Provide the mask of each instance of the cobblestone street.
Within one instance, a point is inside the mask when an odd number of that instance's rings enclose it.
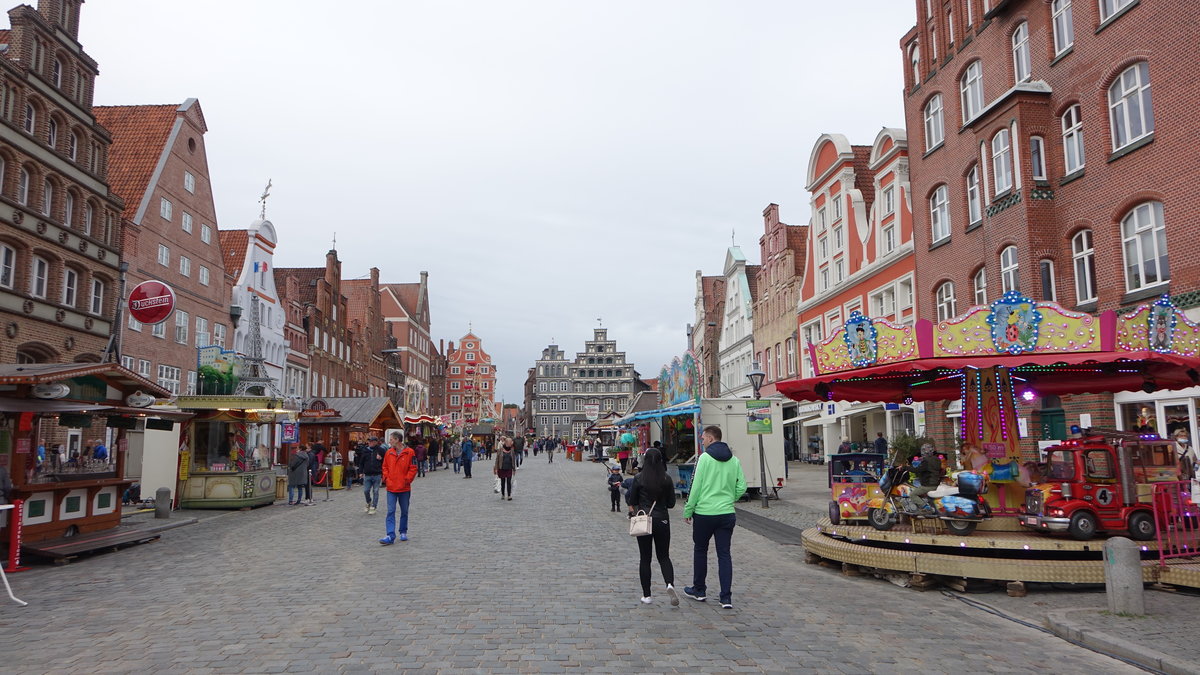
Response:
[[[682,598],[680,608],[669,606],[655,565],[655,603],[639,604],[636,546],[626,534],[626,517],[609,511],[602,469],[590,463],[546,462],[542,456],[528,460],[515,479],[514,501],[502,502],[494,494],[487,462],[477,463],[476,479],[464,480],[450,470],[432,473],[414,483],[409,541],[381,548],[384,514],[365,515],[360,490],[333,492],[333,500],[306,507],[271,506],[248,512],[230,512],[163,533],[162,541],[53,568],[42,566],[10,577],[17,595],[31,604],[23,609],[5,601],[0,610],[0,660],[6,673],[77,672],[354,672],[408,670],[427,672],[918,672],[1014,672],[1107,673],[1134,672],[1130,667],[1048,635],[979,611],[937,593],[917,593],[803,564],[801,547],[778,544],[740,527],[734,536],[734,610]],[[672,514],[673,554],[680,589],[691,582],[690,530],[677,508]]]

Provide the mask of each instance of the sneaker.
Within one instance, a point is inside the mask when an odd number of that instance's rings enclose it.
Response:
[[[673,606],[679,606],[679,599],[678,594],[672,585],[668,584],[667,587],[667,592],[670,598],[670,604]]]
[[[405,533],[401,533],[399,536],[399,540],[402,541],[408,541],[408,535]]]
[[[367,504],[364,508],[364,513],[369,514],[371,513],[371,508],[369,504]]]
[[[726,601],[721,603],[721,607],[724,609],[732,609],[733,605],[728,601]]]
[[[652,600],[653,599],[649,596],[645,596],[640,599],[641,602],[645,604],[651,604]]]
[[[511,501],[513,497],[509,496],[507,498],[508,501]]]
[[[692,587],[684,587],[684,594],[690,598],[697,601],[702,602],[706,601],[706,596],[702,593],[698,592]]]
[[[380,544],[385,546],[394,544],[395,539],[389,535],[379,540]]]
[[[376,507],[369,507],[368,512],[368,514],[372,514],[370,515],[376,514],[377,510]]]

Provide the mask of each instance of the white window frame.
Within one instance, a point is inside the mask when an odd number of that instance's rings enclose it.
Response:
[[[936,305],[938,321],[945,321],[955,317],[957,315],[956,308],[956,302],[953,282],[948,281],[938,286],[936,293]]]
[[[940,145],[944,140],[943,110],[941,94],[936,94],[925,104],[924,111],[925,149],[929,152]]]
[[[1030,80],[1032,75],[1031,52],[1029,40],[1029,28],[1027,22],[1021,22],[1013,33],[1011,41],[1015,83],[1020,83]]]
[[[151,333],[153,337],[165,339],[166,333],[166,322],[158,322],[160,323],[153,324],[152,327]]]
[[[1038,181],[1043,181],[1047,180],[1045,149],[1045,143],[1043,138],[1039,136],[1030,136],[1030,151],[1032,178]]]
[[[205,266],[201,265],[199,268],[198,276],[199,284],[207,286],[210,282],[210,270]]]
[[[943,184],[935,189],[929,200],[931,235],[931,243],[936,243],[951,237],[951,223],[950,219],[947,187]]]
[[[1164,284],[1170,280],[1165,227],[1161,202],[1149,201],[1137,205],[1127,213],[1121,222],[1122,248],[1127,290],[1132,291]],[[1146,267],[1148,262],[1152,262],[1156,269],[1154,281],[1147,281]],[[1131,276],[1131,272],[1136,272],[1137,279]]]
[[[1061,125],[1062,129],[1065,175],[1070,175],[1083,169],[1085,165],[1085,149],[1083,139],[1083,129],[1080,104],[1075,104],[1068,108],[1061,117]]]
[[[194,194],[195,190],[195,179],[194,175],[187,171],[185,171],[183,179],[183,186],[186,191]]]
[[[45,299],[47,295],[49,282],[50,265],[49,261],[39,256],[33,256],[31,263],[30,288],[30,294],[35,298]]]
[[[103,314],[104,298],[106,287],[105,283],[99,279],[92,279],[91,288],[91,294],[89,306],[90,313],[98,316]]]
[[[62,287],[60,297],[61,304],[74,308],[78,300],[79,272],[69,267],[64,267],[62,278]]]
[[[895,209],[895,196],[894,185],[888,185],[883,190],[883,203],[884,209],[883,214],[885,215],[894,213]]]
[[[1043,259],[1038,262],[1039,282],[1040,290],[1043,300],[1053,302],[1057,302],[1057,288],[1054,264],[1053,260],[1047,259]]]
[[[157,383],[173,395],[178,395],[179,391],[180,379],[182,372],[180,368],[166,365],[160,364],[157,370],[158,374]]]
[[[1072,259],[1075,278],[1076,299],[1078,304],[1083,304],[1097,300],[1096,288],[1095,255],[1092,230],[1086,229],[1075,234],[1072,239]]]
[[[211,346],[211,337],[208,328],[208,319],[198,316],[195,319],[195,331],[196,347]]]
[[[1101,22],[1105,21],[1114,16],[1126,7],[1132,4],[1136,0],[1100,0],[1099,5]]]
[[[973,225],[982,221],[983,214],[982,205],[982,197],[979,165],[976,163],[969,171],[966,178],[966,190],[968,206],[968,213],[969,225]]]
[[[221,323],[213,323],[213,344],[218,346],[225,347],[227,336],[227,330],[225,324]]]
[[[896,237],[896,228],[895,223],[888,223],[881,228],[881,235],[880,240],[881,250],[881,254],[885,255],[890,253],[895,250],[897,246]]]
[[[169,267],[170,263],[170,250],[168,246],[160,243],[158,246],[157,260],[158,264],[165,267]]]
[[[42,213],[48,217],[52,215],[53,202],[54,198],[54,184],[49,178],[45,178],[43,182],[43,186]]]
[[[1072,47],[1074,42],[1073,25],[1072,0],[1052,0],[1051,4],[1054,48],[1056,56],[1060,55]]]
[[[1019,288],[1019,262],[1017,246],[1009,246],[1001,251],[1000,258],[1000,267],[1002,287],[1001,292],[1017,291]]]
[[[987,298],[987,290],[986,267],[981,267],[972,278],[973,294],[974,305],[986,305],[988,301]]]
[[[188,313],[177,309],[175,312],[175,333],[174,338],[176,343],[181,344],[188,344],[188,334],[190,326],[190,317]]]
[[[138,359],[137,370],[138,374],[144,377],[149,377],[151,368],[151,361],[144,359]]]
[[[450,371],[451,369],[451,374],[456,375],[461,374],[461,367],[459,366],[451,366]]]
[[[20,167],[18,175],[18,180],[17,201],[22,205],[28,206],[29,195],[30,191],[30,185],[32,177],[28,170],[24,167]]]
[[[211,230],[210,226],[206,224],[202,224],[200,228],[200,238],[203,243],[211,243]]]
[[[173,205],[169,200],[164,197],[160,198],[160,216],[167,221],[171,221],[173,213]]]
[[[960,89],[963,123],[966,124],[977,116],[983,108],[983,91],[982,62],[977,60],[968,65],[960,81]]]
[[[187,277],[191,277],[191,261],[189,257],[181,255],[179,259],[180,265],[179,271],[182,276]]]
[[[1134,64],[1122,71],[1108,89],[1108,100],[1111,132],[1114,152],[1141,139],[1152,135],[1154,131],[1154,120],[1150,87],[1150,81],[1147,62],[1143,61]],[[1135,131],[1133,126],[1135,122],[1140,125],[1140,131]],[[1131,79],[1125,76],[1132,75]]]
[[[998,197],[1013,188],[1013,176],[1011,132],[1007,127],[998,131],[993,137],[991,141],[992,175],[993,180],[994,196]]]
[[[0,287],[9,289],[13,289],[15,284],[16,270],[16,250],[6,245],[0,244]]]
[[[191,214],[185,211],[181,215],[181,229],[185,232],[191,234],[193,230],[193,218]]]

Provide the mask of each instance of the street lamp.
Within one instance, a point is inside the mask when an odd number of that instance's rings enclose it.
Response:
[[[763,509],[769,508],[767,492],[767,477],[765,465],[765,452],[762,434],[757,434],[758,440],[760,471],[760,492]],[[747,374],[747,378],[752,386],[755,400],[759,399],[761,386],[766,376],[765,372],[760,369],[760,365],[758,361],[753,361],[751,370]]]

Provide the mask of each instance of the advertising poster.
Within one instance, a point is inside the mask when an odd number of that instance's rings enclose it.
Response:
[[[768,434],[772,433],[772,426],[770,402],[762,400],[752,400],[747,402],[747,434]]]
[[[299,441],[298,425],[297,423],[289,422],[282,423],[282,443],[295,443]]]

